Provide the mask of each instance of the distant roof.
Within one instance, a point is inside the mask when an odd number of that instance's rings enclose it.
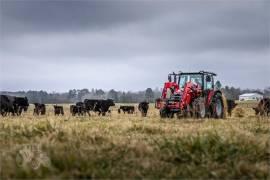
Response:
[[[257,93],[246,93],[244,94],[239,95],[242,96],[255,96],[253,95],[258,96],[263,96],[261,94]]]

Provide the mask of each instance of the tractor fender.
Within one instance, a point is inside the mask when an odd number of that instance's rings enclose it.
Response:
[[[213,91],[212,95],[209,97],[207,98],[209,98],[208,100],[209,106],[212,102],[213,104],[214,98],[215,97],[219,94],[221,96],[222,96],[222,92],[219,90],[215,90],[217,91]]]
[[[220,94],[222,97],[222,92],[220,90],[216,90],[215,92],[214,90],[214,95]]]
[[[214,109],[213,105],[215,102],[214,96],[215,97],[218,95],[216,94],[220,94],[221,96],[222,92],[218,90],[217,91],[211,90],[213,91],[210,91],[206,99],[206,105],[207,109],[211,111],[213,114],[213,107]]]

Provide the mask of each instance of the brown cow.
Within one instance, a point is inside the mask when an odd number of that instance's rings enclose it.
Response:
[[[257,107],[253,108],[254,110],[256,115],[265,116],[269,116],[270,114],[270,98],[264,98],[258,103]]]

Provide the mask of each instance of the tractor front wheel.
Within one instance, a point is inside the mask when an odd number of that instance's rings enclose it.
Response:
[[[162,118],[166,118],[167,116],[167,111],[164,107],[163,109],[160,109],[160,117]]]
[[[160,110],[160,117],[163,118],[173,118],[174,117],[174,113],[172,112],[171,112],[165,108],[164,108]]]
[[[205,99],[201,97],[202,98],[198,98],[194,101],[193,106],[193,116],[194,114],[196,118],[205,118],[206,114]]]
[[[169,117],[167,118],[174,118],[174,113],[173,112],[169,112],[167,116]]]

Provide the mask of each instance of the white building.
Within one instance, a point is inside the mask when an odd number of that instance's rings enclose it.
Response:
[[[246,93],[239,96],[239,101],[243,101],[254,100],[258,101],[262,99],[263,99],[263,95],[256,93]]]

